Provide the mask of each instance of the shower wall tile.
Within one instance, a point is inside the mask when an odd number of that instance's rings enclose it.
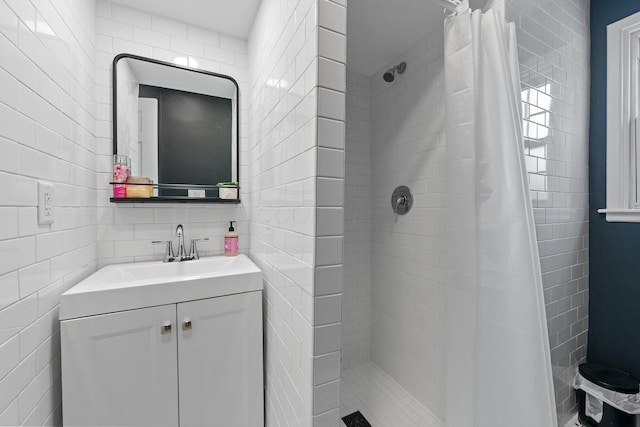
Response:
[[[317,178],[317,202],[319,206],[331,207],[332,206],[342,206],[344,199],[344,179],[322,178]]]
[[[316,238],[316,265],[319,266],[339,265],[342,263],[343,251],[343,238],[340,236],[331,236],[329,237],[324,236]],[[321,211],[317,214],[326,214]]]
[[[339,150],[323,148],[318,148],[318,176],[329,178],[344,178],[344,171],[345,165],[344,154],[344,150]]]
[[[316,276],[315,291],[317,297],[325,295],[341,294],[343,287],[343,266],[329,266],[325,267],[320,267],[316,268]]]
[[[318,43],[319,55],[326,58],[342,63],[346,63],[346,38],[344,34],[340,34],[325,28],[320,28],[318,35]]]
[[[342,208],[324,207],[318,207],[316,218],[317,236],[339,236],[343,234],[344,226],[344,216]]]
[[[346,84],[345,80],[346,76],[345,67],[343,63],[333,61],[320,57],[318,63],[318,74],[319,80],[318,84],[321,86],[338,91],[344,92],[346,88]]]
[[[99,208],[98,222],[100,226],[98,241],[102,249],[99,253],[98,266],[122,262],[135,262],[161,259],[164,253],[163,245],[151,245],[151,240],[164,240],[174,238],[175,226],[183,224],[187,238],[209,237],[208,241],[199,242],[199,254],[207,256],[223,254],[223,238],[231,220],[237,221],[237,229],[240,235],[239,245],[241,253],[249,253],[249,196],[248,150],[249,79],[247,62],[247,42],[185,23],[104,0],[99,0],[96,33],[100,43],[96,45],[97,91],[97,165],[98,187],[97,204]],[[119,53],[134,53],[172,63],[180,57],[200,69],[231,75],[238,82],[240,89],[240,167],[241,205],[169,205],[163,206],[143,204],[131,206],[116,205],[109,202],[112,189],[109,184],[112,172],[112,106],[111,93],[112,60]],[[121,237],[115,246],[104,245],[105,241],[114,240],[109,236],[118,235],[123,226],[136,226],[138,232]],[[147,226],[143,234],[140,226]]]
[[[0,425],[62,425],[60,359],[59,300],[62,293],[95,271],[97,263],[96,226],[96,181],[95,2],[91,0],[51,1],[18,1],[0,0],[0,152],[0,223],[0,324]],[[52,182],[54,191],[54,222],[49,225],[37,224],[37,184],[39,180]]]
[[[318,0],[318,19],[320,26],[328,30],[330,30],[342,35],[346,35],[347,15],[347,9],[342,5],[333,2],[329,0]]]
[[[328,411],[314,417],[314,427],[333,427],[339,425],[340,419],[340,413],[339,409],[334,409],[329,411]],[[320,405],[317,407],[321,407]]]
[[[341,92],[324,88],[320,88],[318,92],[318,115],[327,119],[332,119],[340,121],[344,120],[345,112],[345,99],[344,92]]]
[[[318,146],[339,149],[344,149],[345,129],[344,121],[332,120],[324,118],[318,118]]]
[[[347,72],[346,112],[346,143],[344,238],[344,286],[342,308],[343,335],[342,358],[342,367],[343,371],[370,360],[371,354],[371,228],[372,209],[370,106],[370,78],[353,72]]]
[[[316,199],[316,251],[315,255],[316,281],[314,288],[314,368],[323,367],[333,374],[321,378],[314,373],[314,392],[313,425],[317,427],[339,425],[340,398],[321,403],[315,398],[326,393],[327,385],[339,394],[341,381],[340,376],[340,358],[342,346],[342,282],[341,277],[334,283],[335,278],[323,273],[342,270],[344,256],[344,201],[336,195],[333,200]],[[317,181],[331,179],[342,188],[339,193],[344,194],[345,160],[345,124],[346,58],[342,50],[346,43],[346,6],[324,0],[317,0],[317,32],[315,40],[318,53],[317,72],[318,96],[317,101]],[[326,44],[327,39],[337,43],[333,48],[320,47],[322,43]],[[322,33],[323,42],[319,41]]]
[[[332,58],[318,58],[318,5],[316,0],[302,0],[295,2],[264,0],[261,4],[248,42],[250,78],[249,110],[250,114],[248,151],[251,212],[250,221],[250,255],[264,272],[264,285],[266,384],[266,423],[275,426],[310,426],[315,424],[314,415],[330,416],[340,404],[334,400],[314,399],[316,386],[320,398],[326,390],[325,384],[331,382],[331,390],[339,390],[339,371],[341,284],[335,282],[341,270],[342,228],[335,223],[342,219],[343,180],[338,177],[345,167],[334,168],[324,162],[325,150],[332,151],[330,158],[340,151],[340,122],[328,125],[334,142],[319,155],[318,139],[326,124],[317,122],[319,97],[335,103],[335,97],[325,97],[325,90],[339,97],[344,64]],[[319,87],[321,62],[325,87]],[[333,106],[339,109],[339,100]]]
[[[432,412],[442,419],[444,412],[443,307],[442,253],[444,249],[442,224],[444,211],[444,169],[439,165],[445,160],[443,78],[443,27],[433,29],[407,51],[373,75],[370,82],[371,94],[370,102],[372,194],[371,245],[371,359]],[[413,209],[406,215],[398,216],[393,213],[390,203],[391,192],[399,185],[408,185],[414,197]],[[406,71],[389,84],[382,79],[383,72],[402,61],[407,63]]]
[[[340,405],[340,381],[333,381],[318,387],[314,394],[314,407],[318,408],[321,413],[330,411],[338,405]],[[331,427],[335,427],[334,423]]]
[[[323,296],[318,296],[315,298],[314,315],[314,324],[318,326],[330,323],[335,323],[336,321],[341,319],[341,307],[342,297],[338,294],[333,295]]]
[[[533,2],[526,0],[508,0],[506,14],[517,26],[523,107],[525,119],[523,127],[532,201],[534,208],[543,278],[557,409],[559,425],[564,425],[577,411],[574,394],[571,384],[578,365],[586,360],[588,316],[588,146],[590,77],[589,70],[590,37],[589,32],[589,0],[570,1],[552,0]]]

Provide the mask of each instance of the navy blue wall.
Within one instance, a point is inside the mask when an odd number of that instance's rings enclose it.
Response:
[[[606,172],[606,25],[640,11],[640,0],[591,0],[591,71],[590,158],[589,164],[590,170],[590,291],[588,361],[616,367],[628,371],[640,379],[640,224],[622,223],[606,223],[604,215],[597,214],[597,208],[605,208],[606,194],[605,182]]]

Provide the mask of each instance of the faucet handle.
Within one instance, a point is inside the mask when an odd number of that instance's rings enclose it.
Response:
[[[207,241],[210,239],[208,238],[200,238],[196,239],[191,239],[190,248],[189,258],[193,260],[197,260],[200,258],[199,255],[197,247],[197,242],[200,241]]]
[[[161,244],[165,243],[166,244],[165,249],[165,253],[163,258],[163,262],[171,262],[175,260],[175,257],[172,244],[172,240],[156,240],[158,241],[153,241],[150,243],[155,244]]]

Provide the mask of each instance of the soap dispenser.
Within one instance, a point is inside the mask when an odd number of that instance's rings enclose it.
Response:
[[[224,247],[225,256],[238,256],[238,233],[235,231],[234,224],[237,221],[230,221],[230,226],[224,237],[225,249]]]

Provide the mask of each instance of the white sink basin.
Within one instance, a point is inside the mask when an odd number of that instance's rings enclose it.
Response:
[[[60,303],[60,320],[168,304],[260,290],[263,288],[261,271],[245,254],[234,257],[219,256],[202,258],[198,260],[168,263],[163,263],[159,261],[140,263],[121,264],[104,267],[63,294]]]

